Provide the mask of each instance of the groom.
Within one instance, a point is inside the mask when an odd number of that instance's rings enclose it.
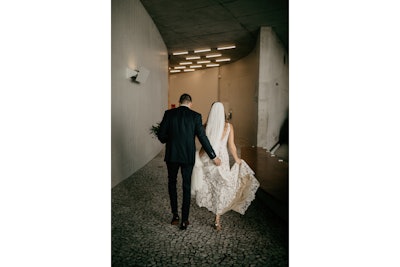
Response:
[[[180,230],[186,230],[189,221],[188,221],[191,196],[191,177],[195,160],[195,135],[198,138],[203,148],[218,167],[222,163],[217,157],[206,135],[202,122],[201,114],[191,110],[192,102],[191,96],[187,94],[183,94],[179,99],[180,107],[165,111],[164,115],[159,127],[158,138],[161,143],[166,143],[165,157],[164,159],[166,163],[168,171],[168,189],[171,208],[173,215],[171,225],[177,225],[179,221],[177,198],[177,175],[180,167],[183,181],[182,184],[183,195],[182,208],[182,220],[180,226]]]

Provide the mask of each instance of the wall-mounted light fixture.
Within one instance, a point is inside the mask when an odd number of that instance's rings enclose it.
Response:
[[[145,83],[148,77],[150,72],[144,67],[140,67],[136,70],[135,70],[128,68],[126,70],[126,77],[131,80],[138,83]]]

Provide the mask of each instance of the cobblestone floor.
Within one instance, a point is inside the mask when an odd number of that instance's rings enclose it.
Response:
[[[211,227],[215,216],[205,208],[199,208],[192,199],[189,220],[191,224],[186,231],[179,230],[178,226],[170,225],[171,215],[167,187],[167,171],[162,152],[141,169],[112,189],[112,266],[213,266],[288,266],[288,239],[287,226],[257,199],[253,201],[245,215],[230,211],[222,216],[221,221],[223,228],[221,232],[217,232]],[[178,176],[178,205],[181,206],[181,177]]]

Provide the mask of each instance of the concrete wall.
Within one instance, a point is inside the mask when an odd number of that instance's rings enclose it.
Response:
[[[270,27],[261,27],[259,37],[258,48],[260,61],[259,64],[258,109],[258,119],[257,142],[257,146],[270,149],[278,142],[280,129],[288,113],[289,103],[289,73],[288,54],[279,40],[273,31]]]
[[[231,110],[232,112],[232,116],[231,123],[233,124],[235,131],[235,141],[238,146],[247,146],[256,145],[257,141],[257,108],[258,64],[258,56],[257,51],[255,48],[249,55],[233,63],[221,66],[220,77],[220,101],[223,102],[227,113]]]
[[[112,0],[112,32],[111,101],[111,112],[112,116],[111,127],[111,135],[112,187],[127,178],[137,170],[142,167],[162,150],[163,146],[157,139],[153,139],[149,133],[149,128],[161,119],[167,106],[168,92],[168,56],[167,49],[157,28],[139,0]],[[141,66],[147,68],[150,72],[147,81],[141,84],[134,83],[126,78],[126,67],[134,69]]]
[[[170,75],[169,80],[169,90],[168,105],[170,108],[172,103],[179,107],[179,98],[184,93],[191,95],[193,104],[192,109],[202,114],[203,123],[205,123],[212,103],[218,100],[218,68],[213,68],[201,70],[197,70],[193,72],[174,74]]]

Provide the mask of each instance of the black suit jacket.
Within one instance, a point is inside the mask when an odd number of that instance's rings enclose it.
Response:
[[[185,106],[182,106],[165,111],[163,118],[161,122],[158,134],[158,138],[162,143],[166,143],[166,148],[164,160],[167,162],[171,162],[189,164],[194,164],[195,160],[195,153],[196,149],[195,142],[195,136],[197,136],[203,148],[211,159],[215,159],[216,155],[205,133],[204,126],[203,128],[201,114],[198,113]]]

